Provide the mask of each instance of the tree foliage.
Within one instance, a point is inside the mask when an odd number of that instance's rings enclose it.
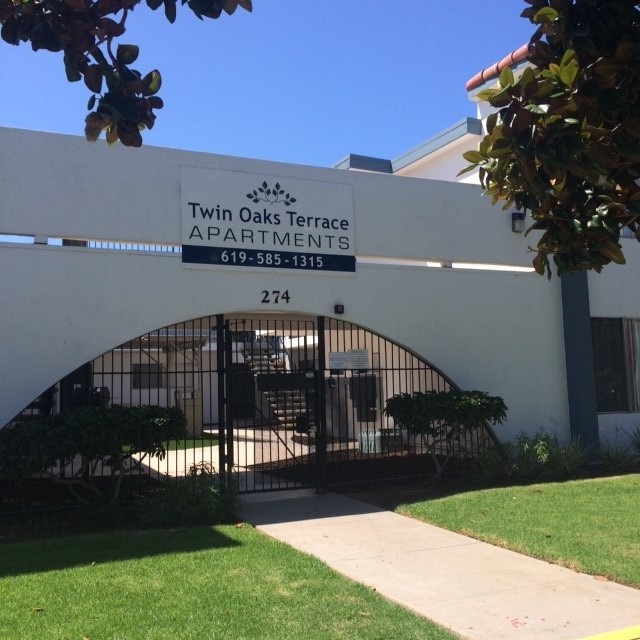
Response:
[[[621,229],[628,227],[640,241],[640,11],[638,2],[631,0],[524,0],[529,6],[521,14],[538,27],[529,44],[529,66],[516,78],[509,67],[501,70],[498,88],[485,89],[478,95],[498,110],[487,119],[487,132],[477,151],[468,151],[463,155],[472,165],[463,171],[479,168],[482,186],[495,204],[504,200],[503,209],[516,208],[531,213],[533,223],[529,230],[541,231],[533,264],[538,273],[551,275],[551,256],[559,275],[590,269],[599,271],[610,262],[622,264],[626,261],[619,242]]]
[[[95,479],[108,475],[111,479],[111,498],[114,502],[118,497],[123,476],[138,470],[147,456],[165,459],[167,441],[186,437],[186,419],[180,409],[175,407],[167,408],[152,406],[127,407],[113,406],[108,408],[90,407],[63,414],[56,414],[38,421],[21,423],[0,429],[0,477],[18,480],[43,475],[67,486],[78,500],[84,503],[105,497]]]
[[[85,125],[85,134],[88,140],[95,142],[103,130],[110,145],[118,140],[127,146],[139,147],[142,143],[141,130],[153,128],[156,116],[154,111],[163,107],[163,101],[157,94],[161,86],[161,76],[158,70],[152,70],[144,75],[132,67],[139,55],[138,46],[131,44],[119,44],[115,49],[114,42],[124,34],[129,15],[140,4],[142,0],[0,0],[1,39],[10,44],[16,45],[29,41],[34,52],[42,49],[54,52],[62,52],[67,79],[71,82],[83,80],[91,93]],[[217,19],[223,11],[232,15],[238,6],[248,11],[252,10],[252,0],[180,0],[199,18]],[[166,18],[172,23],[176,20],[177,0],[146,0],[147,6],[154,11],[163,5]]]
[[[446,465],[453,455],[455,445],[462,435],[485,427],[487,423],[500,424],[506,419],[507,408],[502,398],[479,391],[448,390],[439,392],[433,391],[398,394],[388,399],[385,405],[384,413],[393,418],[397,425],[407,429],[409,435],[421,437],[428,450],[436,468],[437,478],[441,475]]]

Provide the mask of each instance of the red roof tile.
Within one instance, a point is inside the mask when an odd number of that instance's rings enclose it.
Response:
[[[497,77],[504,68],[525,60],[529,53],[529,44],[527,43],[506,56],[500,61],[478,73],[468,80],[466,84],[467,91],[471,91],[480,86],[492,78]]]

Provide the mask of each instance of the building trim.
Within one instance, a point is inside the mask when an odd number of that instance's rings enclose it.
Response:
[[[467,117],[435,135],[429,139],[392,160],[385,159],[355,154],[350,154],[332,167],[344,170],[358,170],[390,174],[395,173],[461,139],[468,134],[479,136],[483,134],[482,121],[476,118]]]
[[[579,438],[583,445],[596,448],[599,443],[599,434],[592,338],[588,280],[586,271],[573,275],[567,274],[561,278],[561,287],[568,401],[569,407],[570,431],[572,438]]]
[[[350,154],[339,162],[332,168],[347,170],[355,170],[368,171],[388,174],[392,173],[392,164],[390,160],[368,156],[354,154]]]
[[[437,134],[423,143],[413,148],[391,161],[393,174],[431,154],[456,141],[468,134],[481,136],[483,132],[482,127],[482,121],[476,118],[468,117]]]

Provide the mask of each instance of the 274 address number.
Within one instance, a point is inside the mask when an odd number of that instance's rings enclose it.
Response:
[[[281,291],[279,290],[261,290],[262,297],[261,302],[263,304],[283,304],[281,303],[289,304],[290,300],[290,295],[288,290]]]

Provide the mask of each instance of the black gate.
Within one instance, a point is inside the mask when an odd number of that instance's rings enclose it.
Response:
[[[218,315],[216,325],[219,396],[218,414],[220,427],[220,468],[228,477],[232,476],[241,492],[249,492],[312,486],[323,491],[324,483],[319,472],[323,447],[320,441],[324,428],[319,397],[322,391],[317,324],[314,319],[246,318],[229,320]]]
[[[222,434],[220,468],[234,475],[241,492],[307,487],[323,491],[336,486],[433,475],[432,455],[451,455],[459,462],[479,458],[489,448],[494,435],[486,428],[457,436],[454,440],[436,445],[425,436],[411,433],[384,414],[387,398],[402,393],[448,390],[456,386],[428,362],[394,342],[352,323],[330,318],[300,319],[249,318],[228,320],[218,316],[218,370],[223,373],[219,398],[226,398],[220,409]]]
[[[47,402],[35,400],[12,423],[39,418],[45,405],[48,414],[72,409],[71,391],[75,391],[74,401],[90,402],[99,397],[101,404],[179,406],[187,417],[187,439],[167,444],[166,456],[133,458],[128,473],[162,481],[188,473],[194,466],[209,465],[236,483],[240,493],[306,487],[322,491],[345,484],[365,483],[432,475],[432,455],[453,455],[454,462],[480,458],[495,438],[487,427],[446,442],[447,452],[424,436],[413,434],[384,414],[385,401],[396,394],[453,389],[454,383],[422,358],[389,339],[357,325],[336,318],[255,314],[238,316],[208,316],[158,329],[128,342],[84,365],[45,392]],[[68,475],[75,473],[75,459],[55,472]],[[96,465],[96,473],[111,473],[104,465]]]

